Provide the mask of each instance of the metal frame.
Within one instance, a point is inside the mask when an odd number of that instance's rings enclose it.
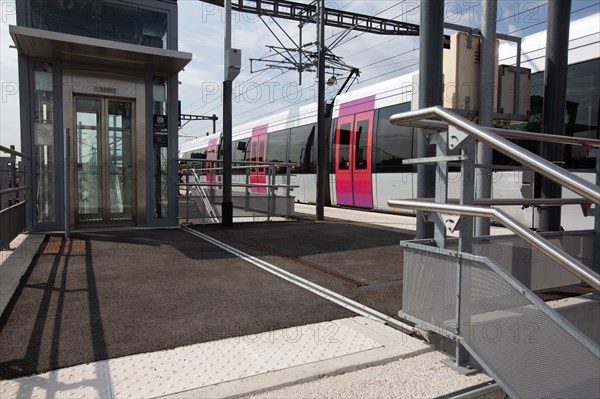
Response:
[[[15,204],[10,205],[6,208],[2,210],[2,203],[0,200],[0,248],[3,248],[11,242],[17,234],[27,227],[26,210],[27,202],[32,200],[25,195],[24,199],[21,202],[18,198]],[[13,184],[17,179],[17,174],[21,174],[20,179],[21,184],[27,182],[30,178],[32,158],[27,155],[15,150],[12,148],[8,148],[0,145],[0,152],[8,153],[10,157],[11,170],[9,171]],[[16,193],[23,191],[26,193],[31,191],[31,186],[27,184],[22,186],[3,189],[0,190],[0,196]],[[23,169],[17,170],[17,157],[21,157],[21,166],[24,159],[29,164]]]
[[[244,208],[246,211],[250,210],[250,199],[252,195],[250,188],[255,187],[261,187],[267,189],[267,206],[266,210],[267,216],[267,221],[270,221],[273,214],[278,189],[285,189],[285,196],[280,198],[291,199],[291,193],[293,189],[300,186],[291,184],[291,168],[299,165],[296,163],[291,163],[244,161],[237,161],[238,166],[232,166],[232,170],[240,170],[244,171],[245,183],[231,183],[231,187],[238,187],[245,188],[245,203]],[[210,188],[211,200],[214,201],[215,192],[214,188],[223,187],[222,178],[220,182],[217,176],[223,176],[223,167],[207,167],[209,168],[191,169],[195,180],[194,182],[178,183],[178,187],[185,187],[188,195],[190,187],[195,188],[202,198],[205,207],[212,208],[205,188]],[[250,183],[250,170],[259,168],[266,168],[267,172],[265,175],[267,179],[267,183]],[[186,162],[201,163],[208,162],[218,164],[223,164],[224,160],[203,160],[188,158],[178,158],[177,160],[181,162]],[[210,172],[215,175],[216,182],[201,182],[197,173]],[[276,184],[276,178],[277,174],[276,169],[283,167],[287,169],[284,176],[286,180],[286,184]],[[292,205],[286,201],[285,217],[288,218],[292,216]],[[218,221],[218,217],[215,212],[208,211],[209,216],[213,223]],[[186,223],[189,223],[189,194],[186,203]]]
[[[452,204],[443,204],[426,202],[415,200],[389,200],[388,204],[393,207],[418,210],[426,212],[431,211],[470,216],[480,217],[493,218],[534,246],[552,259],[556,261],[567,270],[583,280],[597,290],[600,290],[600,275],[582,264],[564,251],[554,246],[542,237],[523,226],[503,211],[501,209]]]
[[[490,131],[439,106],[427,108],[394,115],[389,119],[391,123],[397,125],[404,125],[414,121],[435,117],[443,119],[450,125],[455,126],[471,136],[539,173],[547,177],[596,204],[600,204],[600,187],[586,181],[582,178],[560,167]]]
[[[406,163],[437,163],[437,176],[435,198],[436,203],[420,200],[388,200],[389,207],[410,209],[426,215],[428,219],[436,221],[434,235],[437,246],[436,251],[445,250],[446,242],[446,229],[459,229],[457,281],[456,319],[457,325],[456,336],[461,336],[460,323],[462,295],[460,290],[462,274],[461,259],[472,250],[473,234],[473,226],[472,217],[493,218],[501,223],[555,261],[566,270],[592,286],[596,293],[600,292],[600,275],[597,271],[591,270],[562,250],[554,246],[540,236],[520,224],[500,209],[476,207],[474,199],[475,140],[501,152],[555,182],[582,196],[586,200],[596,204],[596,210],[600,204],[600,187],[590,183],[570,172],[511,142],[502,136],[544,141],[563,142],[573,145],[580,145],[590,148],[600,148],[600,140],[579,140],[542,134],[534,134],[515,131],[504,131],[480,126],[459,116],[455,113],[438,106],[393,115],[390,119],[391,124],[412,126],[422,128],[423,136],[437,146],[437,157],[413,159]],[[447,191],[447,177],[443,170],[447,167],[447,148],[460,148],[461,152],[460,160],[462,177],[460,205],[448,204]],[[460,338],[456,340],[455,356],[452,366],[461,370],[468,360],[465,349],[469,351],[480,364],[484,365],[475,350]],[[545,310],[544,305],[526,288],[512,277],[489,266],[539,308]],[[448,218],[443,214],[454,214],[462,216],[458,222],[447,223]],[[581,334],[574,328],[565,328],[568,332],[581,342]],[[596,238],[600,243],[600,215],[596,220]],[[594,263],[597,269],[600,262],[600,252],[596,251]],[[600,155],[598,155],[597,168],[600,172]],[[490,168],[490,165],[478,165],[479,168]],[[561,205],[563,201],[557,201],[551,205]],[[442,121],[432,121],[427,118],[438,118]],[[467,255],[472,259],[477,259],[472,255]],[[593,352],[598,356],[596,348]]]
[[[462,258],[485,265],[523,296],[538,309],[569,334],[596,357],[600,357],[600,347],[571,323],[537,296],[526,288],[522,283],[515,279],[501,267],[485,257],[436,247],[424,244],[427,240],[405,241],[401,242],[402,247],[420,251],[433,253],[437,255],[441,254],[454,257],[460,263]],[[482,357],[469,341],[460,335],[460,304],[462,299],[460,279],[457,283],[457,332],[455,333],[446,329],[442,326],[420,320],[403,312],[399,312],[399,316],[427,329],[453,340],[467,349],[471,355],[480,365],[486,366]],[[502,380],[499,375],[488,369],[488,374],[497,381],[504,391],[511,397],[518,397]],[[458,270],[462,269],[459,264]]]

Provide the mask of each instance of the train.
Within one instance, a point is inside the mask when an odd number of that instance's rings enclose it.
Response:
[[[329,179],[329,200],[332,206],[349,207],[382,212],[407,212],[388,207],[388,199],[416,198],[416,166],[404,164],[402,160],[416,158],[416,129],[391,125],[389,119],[392,115],[414,109],[414,82],[418,72],[412,72],[388,80],[341,94],[334,100],[328,137]],[[292,172],[293,195],[298,203],[316,203],[317,115],[317,104],[310,104],[289,109],[233,128],[232,143],[233,161],[284,162],[293,163]],[[566,115],[566,135],[598,139],[600,88],[600,13],[573,21],[570,28]],[[531,70],[531,101],[528,120],[510,124],[511,129],[539,131],[541,121],[545,48],[545,30],[522,38],[522,66]],[[535,195],[534,180],[531,174],[516,166],[500,154],[494,153],[492,198],[521,198]],[[214,160],[221,158],[221,133],[217,132],[183,144],[179,154],[182,159]],[[595,156],[581,147],[565,146],[564,167],[579,174],[587,180],[595,182]],[[593,228],[593,218],[584,218],[580,205],[563,206],[562,228],[566,230]],[[533,228],[537,227],[537,212],[530,207],[509,206],[504,209],[519,221]],[[499,64],[515,65],[515,47],[504,43],[499,48]],[[457,169],[450,167],[449,198],[458,198],[460,176]],[[252,182],[265,182],[265,169],[252,169]],[[233,181],[242,181],[246,177],[234,172]],[[530,150],[537,151],[537,144],[524,143]],[[563,197],[574,196],[567,190],[563,190]],[[279,183],[285,183],[283,175],[276,177]]]

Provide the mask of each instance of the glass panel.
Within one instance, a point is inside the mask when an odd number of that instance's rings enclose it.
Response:
[[[339,151],[338,149],[339,157],[339,170],[349,170],[350,139],[351,133],[351,123],[341,125],[339,132]]]
[[[266,136],[261,136],[259,139],[259,149],[258,162],[261,163],[266,162],[265,156],[266,144]],[[266,173],[266,168],[264,167],[260,167],[259,169],[259,173]]]
[[[102,172],[101,151],[102,147],[101,134],[101,101],[92,99],[77,99],[76,103],[77,155],[77,185],[78,221],[102,221]]]
[[[598,139],[599,135],[598,123],[599,119],[600,97],[600,58],[569,66],[568,71],[566,101],[566,114],[565,135],[577,137]],[[585,150],[579,146],[565,146],[565,160],[567,167],[578,168],[594,168],[595,164],[593,157],[588,158]]]
[[[568,70],[565,112],[565,135],[578,137],[595,138],[599,137],[598,125],[599,121],[600,95],[600,59],[596,59],[571,65]],[[513,124],[510,128],[536,132],[541,132],[543,118],[544,72],[539,72],[531,75],[531,103],[530,117],[526,123]],[[586,158],[584,150],[578,146],[564,146],[565,154],[564,159],[566,168],[594,169],[595,157]],[[530,141],[513,140],[518,144],[534,152],[539,152],[539,143]],[[494,151],[494,164],[500,163],[505,164],[515,164],[508,157]]]
[[[410,165],[403,165],[402,160],[412,158],[413,142],[412,144],[413,129],[409,127],[392,125],[389,121],[390,116],[398,113],[410,110],[410,103],[405,103],[380,109],[378,114],[377,123],[377,130],[375,143],[376,147],[375,151],[376,173],[407,172],[411,172],[414,168]]]
[[[369,148],[368,144],[369,130],[369,120],[362,120],[357,123],[356,130],[355,163],[355,168],[358,170],[363,170],[367,169],[368,165],[368,154]]]
[[[257,147],[258,143],[257,138],[253,138],[250,143],[251,147],[250,154],[250,161],[255,162],[257,161]],[[252,166],[251,171],[252,173],[256,172],[256,168]],[[251,165],[254,166],[254,164]]]
[[[34,74],[34,120],[36,181],[37,179],[36,193],[37,223],[46,223],[55,222],[56,216],[56,183],[54,133],[53,118],[54,120],[53,75],[52,64],[44,62],[33,62]]]
[[[233,152],[232,157],[233,165],[233,169],[232,173],[237,174],[245,174],[245,170],[241,168],[241,165],[237,162],[244,161],[248,161],[249,143],[249,139],[243,139],[238,141],[234,141],[232,144],[232,148]]]
[[[65,33],[120,42],[162,48],[167,48],[167,17],[166,13],[101,1],[61,0],[38,0],[31,2],[32,27],[36,28]]]
[[[291,129],[289,151],[289,157],[288,162],[301,164],[298,166],[292,167],[292,173],[314,173],[315,169],[315,152],[314,147],[315,125],[314,124]]]
[[[267,153],[269,162],[286,162],[287,156],[287,148],[288,144],[289,130],[283,130],[285,131],[276,132],[269,135]],[[276,168],[276,173],[286,173],[286,168],[282,167]]]
[[[108,101],[108,154],[109,178],[108,182],[109,186],[109,218],[113,221],[133,219],[133,172],[132,168],[133,164],[132,153],[132,104],[128,102]]]

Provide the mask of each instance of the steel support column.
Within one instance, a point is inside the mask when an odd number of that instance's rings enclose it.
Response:
[[[444,0],[422,0],[421,5],[420,23],[421,29],[420,36],[419,97],[419,109],[442,104],[442,67],[444,34],[443,36],[444,13]],[[435,171],[433,165],[421,164],[417,166],[417,198],[431,198],[435,196]],[[417,238],[421,239],[434,237],[434,227],[432,223],[427,221],[425,213],[418,211],[417,216]],[[422,158],[434,156],[434,150],[428,143],[427,138],[423,133],[417,135],[417,157]]]
[[[495,79],[497,66],[495,62],[496,38],[497,0],[483,0],[482,4],[481,51],[479,102],[479,117],[478,124],[482,126],[493,127],[493,102],[495,89]],[[478,169],[477,178],[477,198],[491,198],[492,175],[492,171],[491,167],[493,150],[488,146],[482,143],[478,143],[477,148],[477,163],[482,166]],[[490,231],[490,220],[486,218],[476,218],[476,236],[482,236],[489,235]]]
[[[325,109],[325,48],[325,0],[319,0],[318,21],[318,97],[317,141],[318,141],[317,149],[318,153],[317,162],[317,182],[316,205],[316,216],[319,221],[324,220],[325,188],[328,177],[328,166],[325,162],[326,158],[326,140],[327,134],[326,130]]]
[[[225,0],[225,28],[224,51],[224,70],[225,79],[223,83],[223,132],[222,139],[223,161],[223,188],[222,211],[222,226],[229,227],[233,225],[232,181],[232,81],[228,79],[228,72],[229,67],[228,62],[231,49],[231,0]]]
[[[568,50],[571,0],[550,0],[548,7],[548,23],[546,45],[546,61],[544,79],[543,126],[544,131],[551,134],[564,135],[564,124],[568,59]],[[554,206],[540,206],[539,230],[544,231],[559,231],[561,226],[560,212],[562,208]],[[542,143],[541,150],[542,157],[562,167],[563,157],[563,145],[551,143]],[[540,181],[541,189],[541,198],[561,198],[561,187],[543,176]]]

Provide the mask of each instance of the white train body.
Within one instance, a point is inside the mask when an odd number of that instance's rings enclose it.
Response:
[[[389,212],[401,212],[388,206],[387,201],[393,198],[416,198],[416,167],[401,164],[403,159],[416,157],[416,131],[410,128],[391,126],[388,116],[411,109],[411,102],[417,88],[415,84],[417,72],[408,74],[340,95],[335,100],[329,137],[329,192],[331,204]],[[316,139],[317,105],[313,104],[283,112],[233,128],[234,161],[246,160],[297,163],[301,165],[293,170],[292,183],[298,186],[293,192],[297,202],[316,203]],[[598,139],[598,101],[600,94],[600,13],[573,22],[570,35],[568,101],[578,104],[573,121],[573,135]],[[522,66],[532,70],[532,95],[539,94],[539,84],[544,66],[545,47],[545,31],[523,38]],[[500,168],[493,171],[492,198],[522,198],[530,188],[530,183],[521,170],[510,171]],[[219,154],[221,135],[217,133],[184,144],[179,154],[183,158],[197,157],[211,159]],[[568,230],[593,228],[593,218],[584,218],[579,205],[563,206],[563,228]],[[566,168],[575,167],[577,173],[594,182],[593,159],[584,159],[583,150],[569,147]],[[537,227],[537,212],[530,207],[511,206],[504,209],[530,227]],[[500,64],[515,65],[515,45],[502,44],[499,53]],[[459,198],[460,174],[451,170],[449,181],[449,198]],[[246,176],[234,173],[234,181],[244,181]],[[571,197],[575,195],[564,189],[563,197]],[[285,175],[277,176],[277,182],[284,183]],[[579,82],[582,78],[589,80],[588,84]]]

